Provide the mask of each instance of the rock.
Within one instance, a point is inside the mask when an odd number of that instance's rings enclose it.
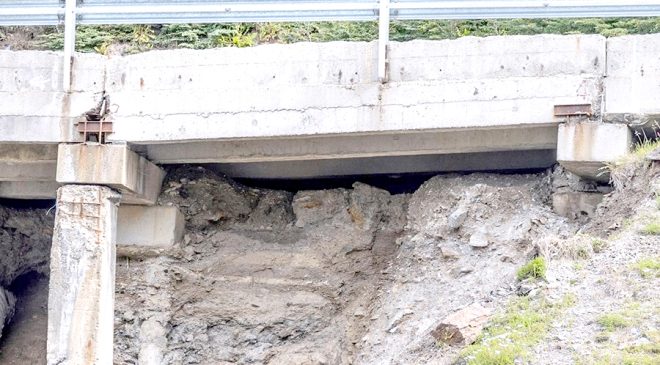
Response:
[[[12,318],[14,314],[16,300],[14,295],[10,292],[0,287],[0,337],[1,339],[3,329],[5,325],[9,323]]]
[[[646,159],[650,160],[659,161],[660,161],[660,147],[655,149],[646,156]]]
[[[399,324],[400,324],[404,321],[406,317],[413,314],[414,312],[410,310],[405,310],[403,311],[399,311],[392,319],[386,331],[389,333],[395,333]]]
[[[441,253],[443,258],[449,260],[455,260],[459,258],[460,257],[460,253],[459,251],[448,246],[440,246]]]
[[[476,233],[472,234],[469,240],[469,245],[476,248],[483,248],[488,246],[490,242],[489,241],[488,236],[483,232],[474,232]]]
[[[431,336],[437,341],[446,343],[450,345],[467,345],[473,343],[477,338],[488,321],[493,311],[483,307],[479,303],[474,303],[454,313],[449,315],[441,321],[439,325],[431,332]]]
[[[456,230],[462,226],[466,219],[468,211],[465,207],[461,206],[448,216],[447,221],[447,227],[451,230]]]
[[[516,289],[516,294],[519,296],[526,296],[539,287],[539,284],[533,279],[527,279],[518,283]]]

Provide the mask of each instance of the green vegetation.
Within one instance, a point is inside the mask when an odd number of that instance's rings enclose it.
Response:
[[[520,268],[517,272],[517,279],[521,281],[528,278],[545,279],[546,269],[546,263],[544,258],[539,256],[529,262]]]
[[[597,323],[604,329],[596,338],[596,343],[601,343],[605,345],[597,350],[587,359],[580,359],[575,363],[600,365],[613,364],[636,365],[648,365],[660,363],[660,331],[653,329],[654,318],[658,313],[658,309],[655,303],[645,302],[646,303],[633,302],[627,304],[622,311],[604,314],[598,318]],[[621,346],[611,340],[616,339],[617,335],[611,336],[615,332],[622,330],[625,334],[632,325],[638,328],[648,327],[652,328],[642,334],[648,342],[634,345]]]
[[[377,39],[378,27],[377,22],[310,22],[302,23],[188,24],[119,26],[79,26],[77,32],[77,49],[87,52],[107,52],[111,45],[122,45],[125,52],[137,52],[155,48],[191,48],[198,49],[229,46],[246,47],[264,43],[291,43],[305,41],[319,42],[336,41],[369,41]],[[554,34],[600,34],[606,36],[616,36],[632,34],[660,33],[660,18],[616,18],[614,19],[529,19],[452,21],[446,20],[404,21],[393,21],[390,28],[391,39],[395,41],[406,41],[414,39],[452,39],[467,36]],[[54,27],[33,28],[31,48],[37,48],[57,50],[62,48],[63,36],[61,28]],[[12,28],[0,28],[0,42],[9,38],[8,34],[16,30]]]
[[[630,323],[622,314],[616,313],[609,313],[603,315],[598,318],[597,323],[602,326],[604,330],[608,331],[612,331],[619,328],[623,328],[627,327]]]
[[[645,278],[656,277],[660,277],[660,258],[647,258],[638,261],[633,267],[635,269],[639,272],[641,276]]]
[[[551,303],[544,299],[532,300],[526,297],[516,298],[509,303],[504,313],[496,316],[477,341],[463,350],[461,356],[469,365],[507,365],[516,363],[517,359],[521,360],[527,358],[531,349],[546,336],[553,319],[558,317],[564,310],[575,303],[575,298],[566,295],[560,303]]]
[[[593,252],[598,253],[602,252],[605,248],[607,244],[605,240],[598,238],[594,237],[591,241],[592,248]]]
[[[622,157],[612,163],[608,163],[603,169],[610,173],[610,179],[616,189],[620,190],[628,184],[639,167],[648,165],[646,158],[647,155],[657,148],[660,148],[660,140],[655,140],[649,139],[645,136],[637,136],[640,141],[635,147],[633,151]],[[660,126],[655,127],[660,131]]]
[[[649,223],[645,225],[643,229],[643,233],[650,235],[660,235],[660,222],[656,221]]]

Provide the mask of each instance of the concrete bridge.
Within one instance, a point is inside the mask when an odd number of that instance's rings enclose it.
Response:
[[[184,163],[207,164],[234,177],[297,178],[359,174],[527,169],[548,167],[558,162],[584,178],[601,179],[599,167],[629,151],[635,131],[651,130],[660,113],[660,35],[609,38],[582,35],[564,36],[544,35],[391,43],[388,50],[387,82],[381,82],[376,71],[376,43],[306,43],[238,49],[154,51],[127,57],[78,54],[72,66],[70,91],[62,91],[62,56],[56,53],[0,51],[0,198],[58,199],[51,263],[48,354],[49,365],[68,359],[87,359],[88,363],[104,363],[111,358],[115,242],[166,247],[180,238],[183,222],[176,208],[131,206],[155,204],[165,174],[158,165]]]
[[[85,113],[106,101],[107,113],[102,118],[107,142],[116,147],[122,145],[157,164],[188,163],[211,164],[232,177],[299,178],[339,175],[438,171],[509,170],[547,167],[559,160],[604,160],[626,148],[630,141],[621,138],[615,150],[610,142],[600,156],[574,156],[590,140],[576,134],[581,146],[557,153],[558,126],[567,121],[648,122],[658,110],[658,35],[606,39],[595,35],[554,36],[544,35],[391,43],[388,54],[388,83],[381,83],[376,72],[376,43],[307,43],[198,51],[186,50],[157,51],[122,57],[78,53],[73,66],[71,92],[61,91],[61,55],[53,52],[0,52],[0,197],[25,198],[54,198],[56,188],[72,176],[57,178],[58,145],[84,142],[84,128],[98,128],[86,122]],[[105,165],[110,171],[118,166]]]

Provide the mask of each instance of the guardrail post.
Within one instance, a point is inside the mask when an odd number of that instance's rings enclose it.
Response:
[[[386,83],[388,80],[387,70],[388,58],[387,51],[389,40],[390,10],[390,0],[380,0],[379,7],[379,27],[378,50],[378,77],[382,83]]]
[[[64,41],[63,76],[63,91],[67,92],[71,90],[72,65],[74,61],[75,42],[76,30],[76,20],[77,0],[65,0],[64,25]]]

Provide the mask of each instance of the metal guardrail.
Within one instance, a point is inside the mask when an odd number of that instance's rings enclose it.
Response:
[[[64,63],[64,88],[68,88],[75,41],[75,27],[79,24],[147,24],[259,22],[350,21],[379,21],[379,58],[378,73],[381,80],[386,81],[386,46],[389,40],[389,20],[452,19],[539,18],[615,17],[639,17],[660,16],[660,0],[220,0],[0,0],[0,26],[57,25],[64,24],[65,34],[64,58],[71,61]]]

